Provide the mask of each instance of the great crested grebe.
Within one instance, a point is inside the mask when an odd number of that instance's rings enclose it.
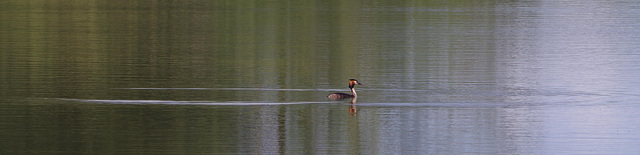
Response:
[[[355,79],[350,79],[349,85],[350,91],[351,89],[352,94],[340,93],[333,93],[328,95],[327,97],[331,99],[340,99],[353,98],[357,97],[356,91],[355,91],[354,87],[357,83],[357,85],[363,85],[360,83]]]

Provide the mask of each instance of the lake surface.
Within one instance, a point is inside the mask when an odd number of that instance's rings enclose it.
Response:
[[[182,2],[146,1],[117,2],[107,1],[8,1],[0,12],[0,154],[482,154],[637,154],[640,150],[640,36],[640,4],[635,1],[605,1],[591,0],[575,2],[540,1],[352,1],[314,1],[224,2],[195,0]],[[357,100],[332,101],[325,97],[331,92],[348,92],[347,81],[352,78],[359,80]]]

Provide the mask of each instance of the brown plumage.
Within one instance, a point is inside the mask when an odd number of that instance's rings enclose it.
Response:
[[[327,97],[331,99],[341,99],[352,98],[357,97],[357,94],[354,88],[355,85],[363,85],[360,83],[355,79],[350,79],[349,83],[349,87],[352,93],[353,94],[339,93],[333,93],[328,95]]]

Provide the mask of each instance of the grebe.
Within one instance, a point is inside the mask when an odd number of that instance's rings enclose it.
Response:
[[[340,99],[353,98],[357,97],[356,91],[355,91],[354,87],[357,83],[357,85],[363,85],[360,83],[355,79],[350,79],[349,85],[350,91],[351,89],[352,94],[340,93],[333,93],[328,95],[327,97],[331,99]]]

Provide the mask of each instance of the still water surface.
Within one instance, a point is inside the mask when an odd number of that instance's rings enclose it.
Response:
[[[591,0],[576,2],[535,1],[498,2],[494,1],[357,2],[321,1],[225,2],[205,1],[173,2],[139,1],[119,3],[87,1],[54,2],[44,1],[9,1],[0,13],[0,149],[3,154],[212,154],[624,154],[638,154],[640,148],[640,50],[640,3],[632,1],[605,1]],[[354,77],[364,84],[356,87],[359,96],[357,100],[331,101],[325,95],[334,92],[348,92],[347,81]]]

